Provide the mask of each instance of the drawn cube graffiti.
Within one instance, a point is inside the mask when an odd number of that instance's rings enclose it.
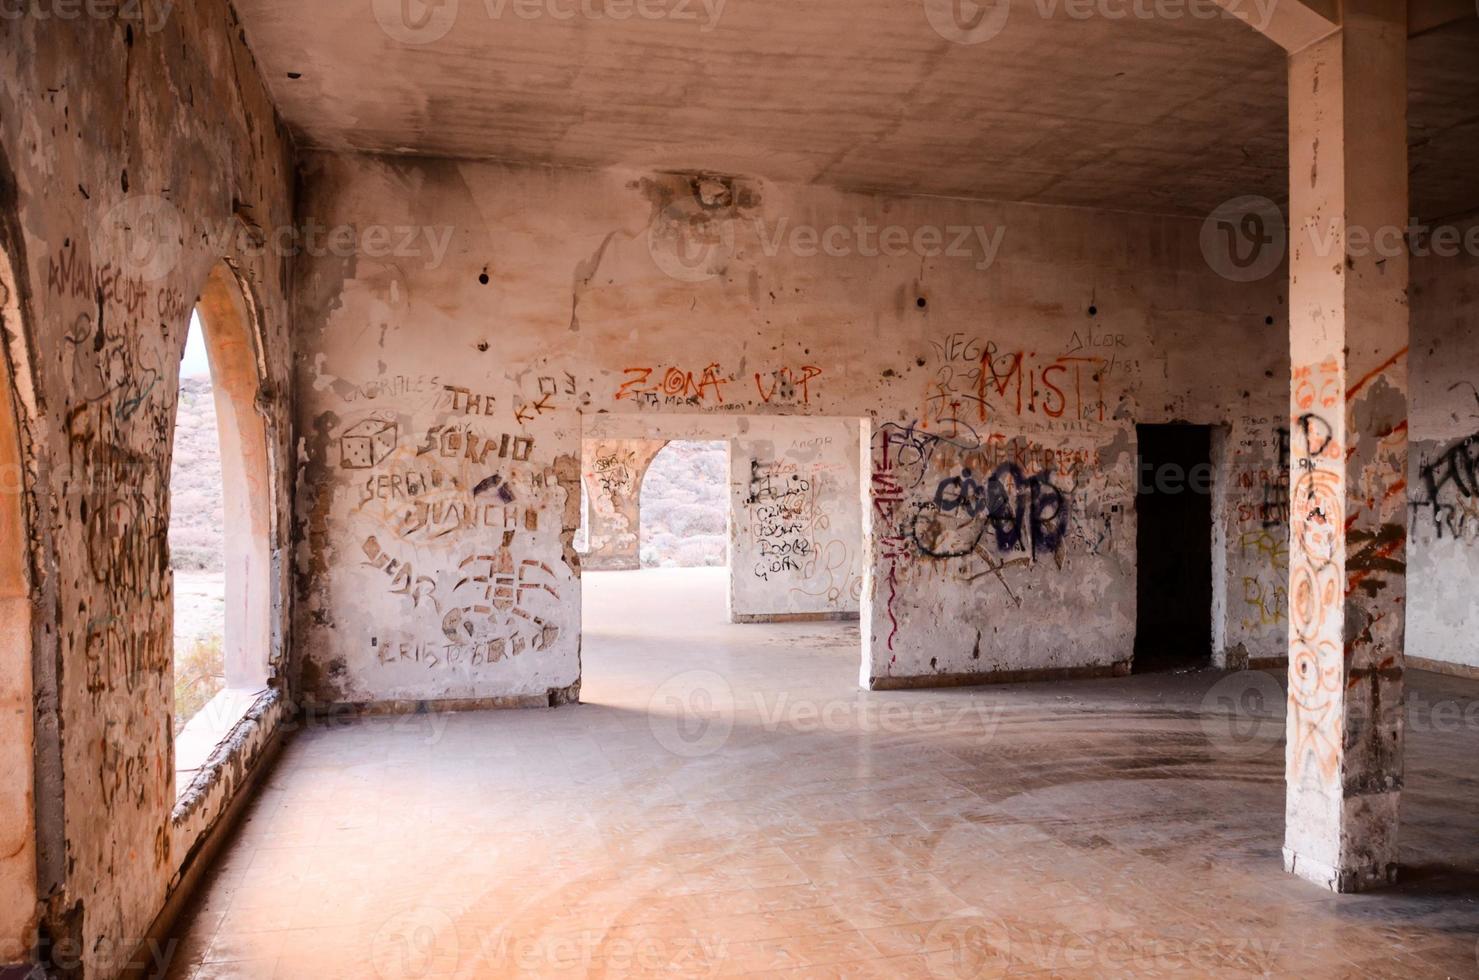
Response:
[[[345,469],[369,469],[383,461],[396,449],[398,442],[398,426],[396,421],[370,418],[349,427],[340,437],[340,451],[341,467]]]

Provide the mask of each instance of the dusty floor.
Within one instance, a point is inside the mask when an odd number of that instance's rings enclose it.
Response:
[[[1479,778],[1479,685],[1413,673],[1402,887],[1382,895],[1332,896],[1282,873],[1282,722],[1256,713],[1283,711],[1273,679],[1208,673],[935,692],[860,694],[856,625],[723,626],[723,571],[687,569],[587,575],[586,704],[570,708],[379,720],[304,731],[291,743],[211,882],[175,955],[173,976],[255,978],[714,975],[775,971],[811,976],[975,977],[1041,971],[1046,975],[1401,977],[1479,976]],[[1221,710],[1231,703],[1248,711],[1234,720]]]

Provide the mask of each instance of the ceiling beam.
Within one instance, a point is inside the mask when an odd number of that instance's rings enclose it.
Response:
[[[1334,32],[1341,24],[1342,0],[1214,0],[1230,15],[1246,23],[1290,52],[1300,50]],[[1416,37],[1455,22],[1476,17],[1479,13],[1479,6],[1471,0],[1408,0],[1408,37]]]
[[[1232,16],[1243,21],[1290,52],[1298,51],[1335,32],[1340,26],[1340,0],[1215,0],[1218,4]]]
[[[1472,19],[1479,15],[1479,8],[1469,0],[1408,0],[1408,37],[1415,37],[1463,19]]]

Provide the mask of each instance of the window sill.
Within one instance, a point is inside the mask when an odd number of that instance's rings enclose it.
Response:
[[[176,799],[183,798],[193,783],[213,768],[210,764],[215,753],[259,703],[275,696],[275,692],[265,687],[249,688],[228,688],[221,691],[190,720],[175,739]]]

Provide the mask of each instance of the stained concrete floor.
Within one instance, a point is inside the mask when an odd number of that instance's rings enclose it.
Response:
[[[170,971],[176,977],[706,976],[767,972],[846,977],[1132,976],[1475,977],[1479,914],[1479,684],[1412,673],[1403,885],[1382,895],[1332,896],[1282,873],[1282,694],[1270,675],[1167,674],[1098,681],[880,694],[859,693],[857,625],[724,626],[722,570],[588,574],[585,704],[565,708],[370,720],[297,734],[199,898]]]

